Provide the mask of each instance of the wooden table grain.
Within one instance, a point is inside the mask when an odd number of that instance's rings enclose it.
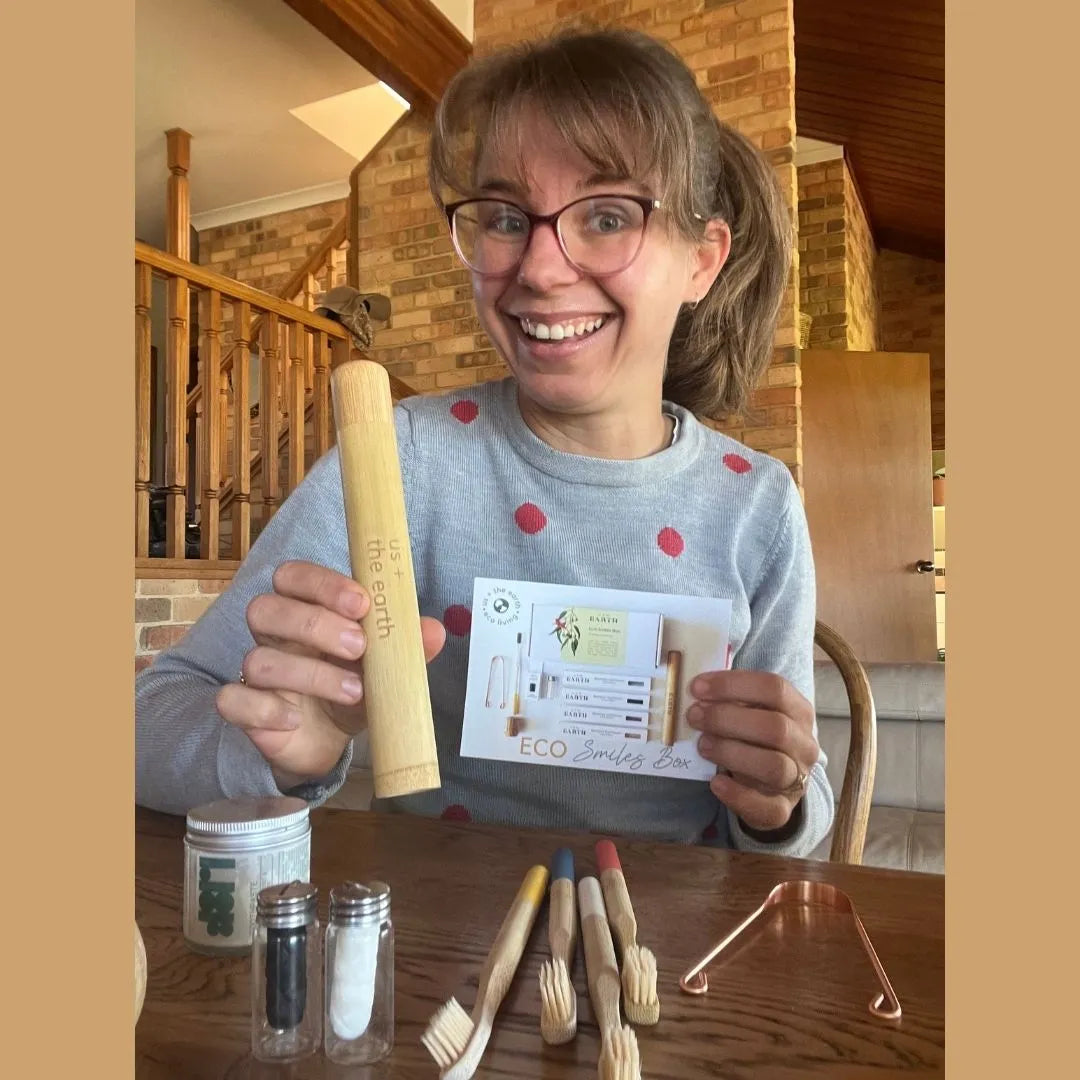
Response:
[[[639,940],[657,954],[662,1015],[657,1027],[637,1029],[645,1080],[792,1080],[809,1077],[847,1078],[944,1075],[944,879],[938,876],[851,867],[677,845],[620,841],[619,848],[639,923]],[[375,1067],[346,1069],[330,1065],[321,1055],[295,1066],[264,1066],[249,1057],[249,960],[209,958],[190,952],[181,936],[183,820],[138,809],[136,821],[136,917],[145,940],[149,973],[145,1005],[136,1029],[137,1080],[310,1077],[368,1080],[433,1080],[439,1074],[418,1040],[431,1014],[452,995],[471,1010],[482,962],[525,871],[565,843],[574,850],[579,877],[595,871],[593,836],[510,829],[402,816],[321,809],[313,812],[312,879],[320,888],[323,926],[329,887],[348,878],[390,882],[396,935],[396,1048],[389,1059]],[[539,1035],[538,967],[549,954],[543,909],[477,1077],[583,1080],[595,1078],[599,1047],[580,951],[573,975],[579,1001],[579,1036],[565,1047],[546,1047]],[[709,971],[710,993],[697,998],[679,992],[678,977],[759,904],[778,881],[801,878],[830,882],[850,895],[903,1006],[902,1020],[883,1023],[868,1012],[877,984],[849,916],[797,907],[778,911]]]

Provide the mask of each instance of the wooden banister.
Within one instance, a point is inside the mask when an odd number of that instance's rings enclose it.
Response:
[[[327,291],[331,285],[330,272],[333,251],[344,243],[346,238],[346,218],[344,214],[315,250],[276,293],[270,294],[292,304],[309,291],[309,278],[316,279],[318,271],[327,268]],[[195,385],[188,396],[188,412],[193,415],[201,397],[201,386]],[[227,373],[232,370],[234,359],[234,349],[230,349],[222,359],[222,371]],[[256,318],[252,328],[252,340],[258,341],[264,319],[261,315]],[[310,306],[305,302],[300,305],[311,311],[315,310],[313,300]]]
[[[248,554],[250,539],[251,449],[251,426],[248,420],[250,405],[250,372],[248,360],[252,338],[251,323],[251,308],[249,303],[242,301],[233,306],[233,334],[235,361],[233,376],[234,412],[233,442],[234,474],[235,479],[230,492],[234,500],[232,508],[232,557],[240,561]],[[223,490],[221,506],[225,506],[225,490]]]
[[[284,497],[302,482],[312,448],[321,457],[333,443],[329,371],[354,355],[351,334],[339,323],[142,243],[136,243],[135,336],[136,382],[136,554],[140,559],[155,555],[182,562],[187,559],[189,510],[196,511],[200,543],[197,562],[244,559],[249,549],[254,521],[253,506],[261,502],[261,522],[264,526]],[[161,549],[151,542],[150,451],[152,426],[150,328],[154,276],[165,279],[167,300],[165,460],[165,539]],[[199,302],[200,359],[198,377],[203,396],[193,425],[186,408],[191,332],[189,314],[192,289]],[[221,358],[226,304],[231,308],[231,328],[236,359],[231,393],[223,374]],[[259,381],[258,427],[254,429],[250,415],[252,381],[257,370]],[[408,384],[391,375],[391,393],[396,401],[416,393]],[[261,340],[257,367],[250,362],[253,341]],[[259,340],[255,338],[256,313],[263,322]],[[258,434],[258,453],[252,455],[252,439]],[[257,475],[259,499],[254,498],[253,481]]]
[[[305,473],[304,449],[305,381],[306,342],[307,334],[300,324],[294,323],[289,326],[287,338],[288,344],[287,366],[288,376],[286,393],[288,405],[287,409],[289,420],[288,488],[288,494],[298,487]]]
[[[206,268],[175,257],[140,241],[135,241],[135,262],[146,264],[168,277],[182,279],[189,284],[219,291],[225,298],[235,301],[245,301],[262,312],[271,312],[291,321],[302,315],[305,324],[334,338],[348,339],[348,332],[341,324],[306,311],[276,296],[216,273]]]
[[[182,129],[174,128],[166,132],[168,179],[166,198],[166,246],[168,251],[185,260],[190,257],[190,198],[188,174],[190,167],[191,145],[191,135]]]
[[[136,531],[136,557],[146,557],[149,552],[149,516],[151,469],[150,465],[151,429],[151,383],[152,327],[151,322],[152,278],[149,266],[136,264],[135,314],[136,318]]]
[[[186,391],[189,360],[189,283],[184,277],[176,276],[169,279],[167,291],[166,410],[165,472],[167,534],[166,541],[166,557],[184,558],[186,541],[187,431]],[[176,259],[177,264],[188,265],[182,260]]]
[[[315,453],[317,459],[326,453],[330,447],[330,397],[329,380],[330,350],[328,338],[324,334],[320,333],[315,336],[313,352],[313,414]]]
[[[279,315],[271,310],[263,326],[260,359],[260,407],[259,411],[260,451],[265,464],[261,483],[264,514],[272,516],[280,502],[279,457],[278,437],[281,432],[279,397],[280,391],[280,338]]]
[[[204,423],[206,446],[201,463],[201,486],[200,555],[202,559],[217,559],[219,555],[219,506],[221,475],[221,399],[219,387],[221,368],[222,300],[219,290],[210,290],[200,298],[201,361],[199,367],[205,412]]]
[[[315,433],[315,458],[319,458],[330,449],[332,442],[330,416],[329,368],[349,358],[348,350],[343,342],[337,342],[338,357],[323,368],[322,376],[316,366],[316,377],[323,381],[316,384],[325,386],[325,393],[315,393],[312,400],[306,403],[304,415],[305,423],[313,420]],[[394,403],[412,396],[416,396],[419,392],[399,377],[389,374],[391,396]],[[261,451],[251,456],[249,479],[249,484],[257,479],[261,479],[263,456]],[[230,482],[222,489],[221,512],[233,506],[233,500],[239,498],[239,493],[234,493],[233,486]],[[288,449],[290,423],[279,430],[278,441],[278,457]]]

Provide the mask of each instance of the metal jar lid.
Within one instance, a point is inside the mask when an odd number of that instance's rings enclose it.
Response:
[[[186,820],[188,829],[201,834],[217,836],[239,836],[273,832],[286,829],[305,821],[309,815],[309,804],[301,798],[286,796],[244,797],[220,800],[189,810]]]
[[[257,918],[268,927],[280,929],[302,927],[313,923],[316,919],[318,889],[311,883],[295,881],[288,884],[282,884],[266,887],[257,894]]]
[[[390,886],[380,881],[373,881],[366,885],[355,882],[347,882],[332,889],[330,895],[330,918],[334,923],[343,924],[386,920],[390,909]]]

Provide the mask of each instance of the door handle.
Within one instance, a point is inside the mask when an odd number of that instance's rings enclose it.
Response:
[[[936,569],[935,564],[929,560],[920,560],[916,562],[914,569],[916,573],[923,574],[934,573]]]

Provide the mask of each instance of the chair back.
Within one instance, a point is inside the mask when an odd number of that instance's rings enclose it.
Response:
[[[861,864],[871,805],[876,766],[877,745],[876,732],[876,712],[870,682],[865,669],[845,640],[835,630],[819,620],[815,628],[815,642],[836,666],[843,680],[848,696],[851,725],[850,743],[842,789],[836,811],[830,861],[844,863]]]

